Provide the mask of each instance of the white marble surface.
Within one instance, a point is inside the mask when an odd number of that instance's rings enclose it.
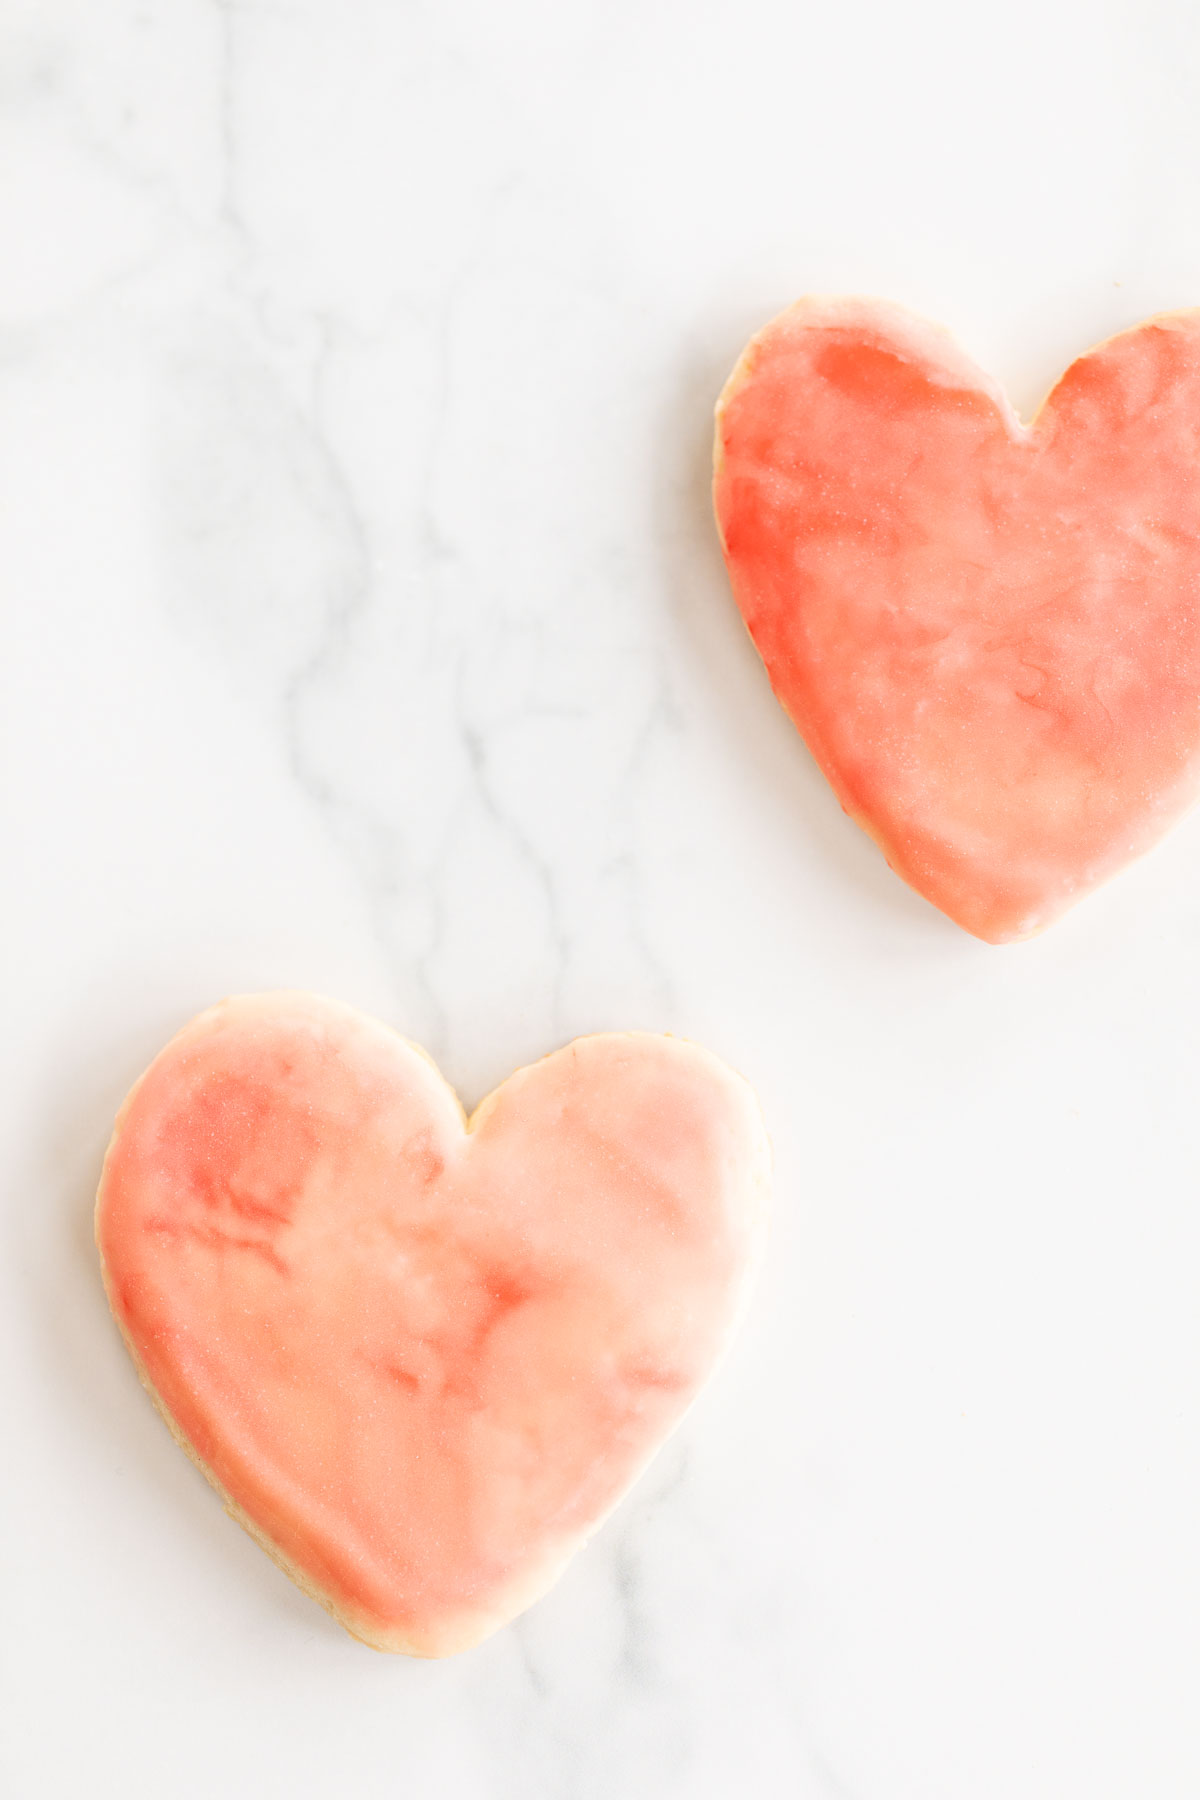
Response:
[[[0,1493],[0,1789],[15,1800],[83,1794],[127,1800],[383,1800],[1190,1800],[1200,1789],[1200,1336],[1200,818],[1039,942],[997,952],[968,939],[902,888],[835,804],[772,699],[730,604],[706,501],[710,407],[745,334],[804,289],[880,291],[946,320],[1028,407],[1071,354],[1156,307],[1200,302],[1200,38],[1187,0],[815,5],[776,0],[11,0],[0,22],[0,544],[4,761],[0,1384],[8,1450]],[[754,1079],[777,1143],[774,1253],[738,1349],[679,1437],[550,1598],[474,1654],[436,1666],[379,1658],[345,1638],[229,1523],[144,1401],[107,1317],[90,1243],[89,1204],[112,1115],[128,1083],[177,1023],[227,990],[313,986],[377,1011],[429,1045],[469,1102],[520,1062],[596,1027],[669,1028],[704,1040]]]

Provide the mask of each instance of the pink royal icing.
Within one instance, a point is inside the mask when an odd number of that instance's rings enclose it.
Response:
[[[849,813],[878,841],[895,871],[968,930],[995,943],[1031,935],[1161,836],[1200,791],[1200,310],[1161,315],[1102,344],[1070,366],[1030,427],[1022,425],[998,388],[942,332],[894,306],[867,299],[806,299],[784,313],[750,343],[718,406],[715,505],[735,595],[775,690]]]
[[[379,1023],[307,994],[234,998],[195,1019],[158,1057],[127,1099],[107,1157],[97,1205],[97,1233],[112,1307],[144,1377],[176,1433],[263,1545],[356,1634],[383,1648],[440,1656],[476,1642],[543,1592],[685,1411],[728,1338],[764,1220],[768,1157],[758,1107],[744,1082],[694,1044],[642,1034],[586,1037],[505,1081],[466,1124],[457,1100],[425,1055]]]

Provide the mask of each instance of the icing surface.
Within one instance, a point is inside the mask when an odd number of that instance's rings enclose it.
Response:
[[[585,1038],[513,1076],[488,1098],[467,1129],[455,1096],[423,1054],[377,1022],[310,995],[282,994],[228,1000],[191,1023],[157,1058],[128,1099],[108,1153],[97,1206],[97,1233],[113,1310],[162,1408],[205,1468],[297,1578],[318,1592],[352,1630],[383,1647],[440,1655],[472,1644],[538,1595],[617,1499],[694,1396],[727,1338],[763,1221],[767,1155],[760,1114],[748,1086],[696,1045],[639,1034]]]
[[[1030,935],[1160,837],[1200,790],[1200,311],[1164,314],[1103,344],[1071,365],[1030,427],[1022,426],[998,389],[941,331],[882,301],[804,300],[752,341],[718,407],[715,505],[735,595],[777,693],[848,811],[877,839],[894,869],[966,929],[995,943]]]

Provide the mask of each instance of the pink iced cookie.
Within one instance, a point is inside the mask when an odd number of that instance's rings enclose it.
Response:
[[[508,1079],[466,1122],[456,1097],[424,1054],[378,1022],[314,995],[286,993],[230,999],[193,1020],[160,1054],[126,1100],[107,1156],[97,1204],[97,1233],[111,1305],[144,1380],[175,1434],[261,1545],[355,1635],[380,1648],[438,1657],[473,1645],[541,1595],[624,1492],[690,1403],[729,1338],[763,1227],[769,1156],[758,1105],[744,1081],[689,1042],[639,1034],[586,1037]]]
[[[718,405],[715,504],[735,595],[775,690],[849,813],[877,840],[895,871],[970,932],[997,943],[1037,931],[1160,837],[1200,790],[1200,310],[1162,315],[1106,342],[1071,365],[1030,427],[1021,424],[1000,390],[938,329],[883,301],[804,299],[765,328],[748,346]]]

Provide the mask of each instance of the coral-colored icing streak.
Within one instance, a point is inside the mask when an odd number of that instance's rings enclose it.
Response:
[[[719,412],[715,503],[736,597],[777,693],[850,813],[875,836],[898,873],[968,930],[997,943],[1032,933],[1158,838],[1200,790],[1200,312],[1170,313],[1110,340],[1071,366],[1029,429],[945,334],[882,302],[802,301],[757,337],[731,380]]]
[[[436,1655],[475,1640],[535,1596],[615,1500],[695,1392],[727,1335],[742,1275],[761,1223],[762,1129],[746,1086],[703,1052],[674,1040],[632,1036],[586,1039],[510,1079],[489,1101],[469,1137],[451,1092],[418,1051],[379,1025],[309,995],[232,1000],[199,1018],[162,1053],[132,1094],[107,1157],[97,1231],[115,1311],[160,1401],[196,1454],[261,1532],[356,1630],[388,1645]]]

